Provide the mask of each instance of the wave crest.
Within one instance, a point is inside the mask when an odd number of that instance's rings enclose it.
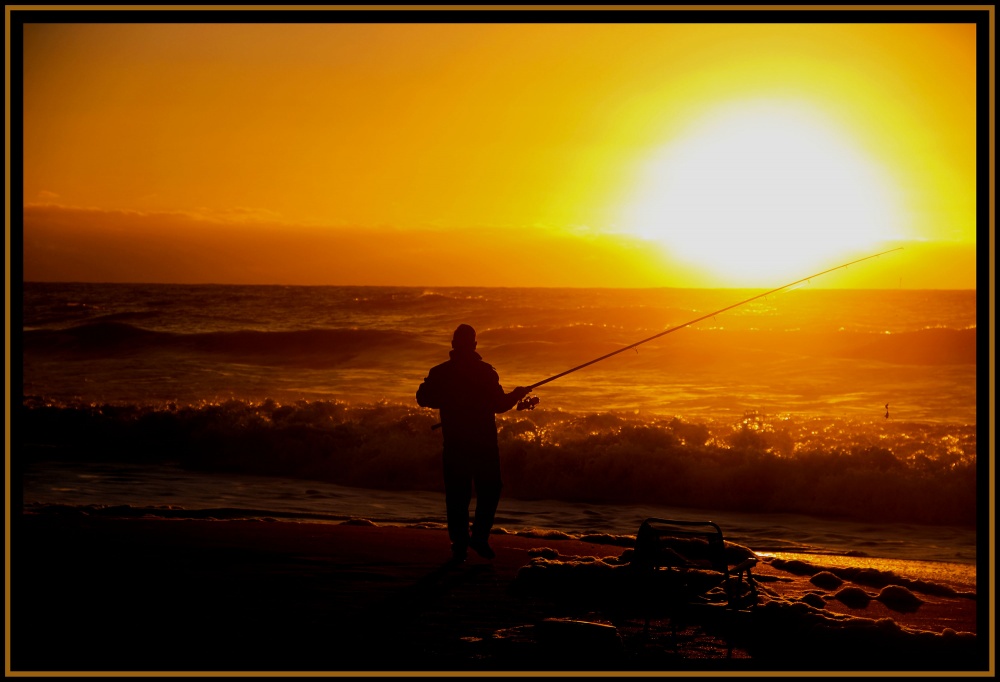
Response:
[[[730,511],[794,513],[875,521],[971,525],[976,521],[976,426],[965,427],[894,423],[890,425],[820,419],[788,420],[753,414],[736,423],[702,423],[610,413],[573,414],[550,410],[528,416],[506,415],[498,419],[505,489],[509,497],[591,503],[653,504]],[[440,432],[430,430],[438,416],[433,412],[390,403],[361,405],[330,401],[204,403],[196,405],[58,405],[31,397],[24,399],[17,430],[29,457],[69,458],[90,461],[178,461],[190,469],[289,476],[384,490],[440,490]]]

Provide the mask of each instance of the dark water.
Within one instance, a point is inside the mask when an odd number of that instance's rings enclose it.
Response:
[[[27,455],[26,501],[37,504],[157,506],[346,518],[365,516],[392,522],[439,521],[439,433],[431,430],[437,414],[416,406],[413,395],[430,366],[446,359],[451,331],[463,321],[479,331],[479,351],[498,369],[505,387],[528,385],[758,293],[730,290],[431,289],[364,287],[270,287],[27,283],[24,300],[24,395],[15,436]],[[687,327],[541,387],[539,408],[499,417],[508,525],[585,532],[632,532],[643,514],[690,513],[729,519],[763,546],[846,553],[856,540],[873,556],[974,561],[977,511],[977,308],[975,291],[843,291],[803,289],[769,297]],[[768,514],[796,520],[787,533],[752,529],[785,527]],[[383,506],[373,511],[360,502],[375,495]],[[231,500],[233,476],[246,483]],[[804,540],[807,528],[825,528]]]
[[[505,383],[528,385],[758,293],[736,290],[433,289],[365,287],[261,287],[156,285],[27,284],[25,296],[25,393],[59,401],[194,404],[231,398],[285,401],[303,399],[412,403],[414,390],[430,365],[445,358],[452,329],[463,321],[476,327],[483,356],[497,367]],[[547,408],[590,413],[610,410],[643,411],[687,417],[739,417],[746,411],[876,419],[889,402],[893,419],[974,424],[975,420],[976,292],[945,292],[796,290],[756,301],[661,338],[548,384],[540,395]]]

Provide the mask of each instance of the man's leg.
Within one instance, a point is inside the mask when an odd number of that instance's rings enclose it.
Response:
[[[453,554],[458,558],[464,558],[469,541],[469,507],[472,495],[472,481],[468,466],[465,458],[454,453],[445,452],[443,460],[444,464],[444,477],[448,533],[451,541]]]
[[[498,451],[489,450],[477,459],[474,475],[476,494],[476,500],[475,516],[472,527],[470,545],[475,551],[485,558],[494,558],[495,554],[489,546],[488,539],[493,525],[501,494],[502,484]]]

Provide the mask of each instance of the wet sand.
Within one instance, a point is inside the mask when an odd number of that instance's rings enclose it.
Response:
[[[493,535],[496,560],[486,561],[473,554],[461,565],[450,564],[448,539],[442,529],[345,524],[145,518],[108,518],[77,514],[27,515],[16,519],[11,535],[10,666],[13,672],[135,671],[220,672],[257,671],[347,673],[355,672],[624,671],[656,674],[685,671],[987,670],[985,638],[975,636],[981,605],[967,594],[928,594],[910,585],[885,594],[886,589],[806,574],[800,566],[764,561],[755,570],[761,591],[756,609],[725,621],[652,619],[647,630],[640,610],[604,609],[584,582],[572,585],[557,577],[561,589],[525,588],[518,572],[541,563],[564,568],[578,562],[612,571],[623,547],[564,539]]]

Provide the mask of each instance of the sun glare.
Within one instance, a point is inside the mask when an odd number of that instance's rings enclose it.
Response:
[[[702,120],[686,134],[655,152],[641,169],[635,192],[626,202],[622,229],[660,244],[671,258],[702,268],[727,286],[765,286],[841,257],[869,249],[898,237],[899,212],[892,187],[883,170],[846,136],[817,112],[803,106],[772,102],[731,105]]]

